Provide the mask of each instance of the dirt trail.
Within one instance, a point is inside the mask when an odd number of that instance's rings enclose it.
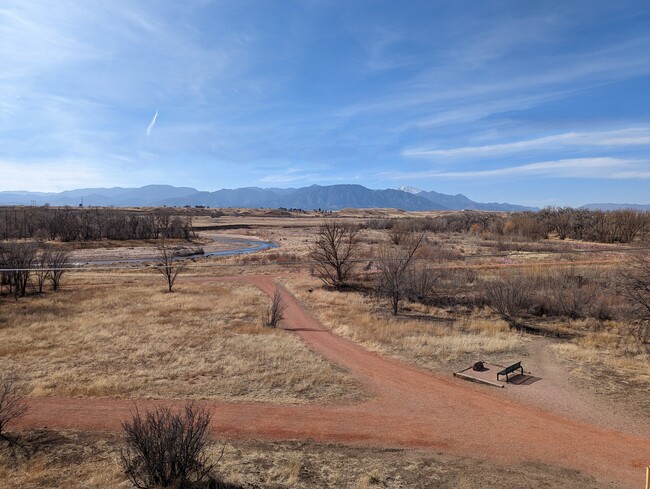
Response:
[[[319,441],[380,446],[403,446],[420,447],[504,463],[538,462],[576,469],[616,483],[616,487],[641,487],[645,474],[644,467],[650,464],[650,439],[606,430],[510,401],[464,385],[459,382],[424,372],[396,360],[382,357],[328,331],[305,310],[287,290],[280,288],[288,305],[285,315],[286,329],[295,332],[313,349],[363,381],[376,397],[362,404],[293,406],[252,403],[201,402],[214,410],[213,429],[219,436],[230,437],[276,439],[310,439]],[[179,404],[184,401],[136,401],[103,399],[35,398],[30,401],[30,413],[21,423],[24,427],[50,427],[89,430],[118,430],[136,404],[142,408],[162,403]],[[235,279],[254,284],[271,296],[277,286],[270,276],[243,276]]]
[[[571,375],[569,365],[563,363],[556,357],[552,347],[558,340],[548,338],[538,337],[532,339],[528,348],[529,356],[523,363],[526,372],[542,380],[532,384],[504,390],[506,395],[557,414],[598,426],[650,438],[650,414],[642,418],[621,411],[621,406],[598,396],[584,387]]]

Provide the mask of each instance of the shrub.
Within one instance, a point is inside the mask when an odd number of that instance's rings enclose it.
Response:
[[[27,390],[25,385],[18,376],[12,373],[0,373],[0,439],[9,439],[4,432],[7,425],[16,420],[24,416],[28,410],[28,406],[25,398]]]
[[[279,322],[284,319],[284,313],[286,309],[287,305],[285,301],[279,288],[277,286],[274,293],[272,299],[272,303],[267,310],[263,322],[266,327],[272,328],[276,328]]]
[[[207,478],[215,464],[210,463],[206,451],[208,429],[211,419],[211,413],[203,408],[188,403],[181,412],[174,412],[168,407],[162,406],[142,416],[137,410],[130,421],[122,423],[126,439],[126,448],[121,451],[121,464],[130,482],[139,489],[170,487],[181,489],[193,487],[197,483]]]

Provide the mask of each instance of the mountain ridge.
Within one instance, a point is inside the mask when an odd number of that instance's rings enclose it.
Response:
[[[42,205],[47,204],[55,206],[114,206],[118,207],[137,206],[187,206],[265,208],[292,208],[308,210],[319,209],[332,211],[347,208],[394,208],[410,211],[475,209],[479,210],[514,211],[537,210],[537,208],[506,203],[481,203],[473,201],[463,194],[449,195],[433,191],[423,191],[409,187],[401,189],[372,189],[356,184],[341,184],[328,186],[312,185],[307,187],[282,189],[278,188],[245,187],[232,189],[222,189],[211,192],[198,190],[192,187],[177,187],[169,185],[148,185],[136,188],[119,187],[74,189],[56,193],[17,191],[0,191],[0,205]]]

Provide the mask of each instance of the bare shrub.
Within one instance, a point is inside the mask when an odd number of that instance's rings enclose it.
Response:
[[[400,220],[392,221],[392,225],[389,232],[389,236],[391,240],[395,245],[399,245],[405,242],[414,231],[413,223],[410,220],[402,219]]]
[[[157,245],[160,262],[157,267],[157,269],[165,278],[168,287],[168,291],[172,292],[174,284],[178,275],[185,269],[187,265],[185,261],[179,260],[174,250],[170,248],[164,240]]]
[[[267,310],[263,322],[264,326],[271,328],[276,328],[280,321],[284,320],[284,315],[287,305],[279,287],[276,287],[271,304]]]
[[[6,427],[12,422],[24,416],[28,410],[28,406],[26,400],[27,389],[25,383],[15,374],[3,371],[0,375],[0,439],[9,440],[5,432]]]
[[[592,290],[587,286],[585,278],[574,271],[575,270],[562,270],[553,277],[550,293],[555,311],[559,315],[573,319],[584,318],[587,314],[588,308],[592,302],[594,295]]]
[[[639,253],[632,257],[630,261],[621,271],[618,285],[620,293],[626,299],[628,306],[627,311],[627,317],[631,324],[630,333],[646,352],[650,352],[650,252]]]
[[[440,271],[434,271],[424,268],[413,267],[413,268],[406,278],[406,296],[410,301],[417,302],[424,304],[430,304],[434,296],[436,285],[440,276]]]
[[[322,223],[317,232],[316,240],[310,250],[310,257],[314,262],[314,271],[324,284],[339,289],[344,287],[351,277],[355,266],[355,260],[357,255],[359,242],[357,235],[359,231],[338,221],[326,221]]]
[[[121,465],[130,482],[139,489],[161,488],[165,487],[188,488],[207,478],[216,464],[211,463],[206,453],[208,429],[212,416],[210,412],[203,408],[188,403],[180,412],[173,412],[170,407],[162,406],[143,415],[136,410],[131,420],[123,423],[126,447],[120,453]]]
[[[525,329],[521,322],[522,317],[530,305],[534,289],[530,286],[530,282],[523,277],[516,275],[510,275],[502,278],[486,282],[483,287],[485,303],[505,321],[507,322],[510,328],[521,330]]]

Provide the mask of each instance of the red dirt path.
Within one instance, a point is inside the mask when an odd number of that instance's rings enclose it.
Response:
[[[361,404],[292,406],[255,403],[234,403],[200,401],[214,411],[212,428],[220,437],[278,439],[302,439],[360,445],[420,447],[475,458],[511,463],[525,461],[545,463],[579,470],[616,483],[618,487],[642,487],[646,465],[650,465],[650,439],[601,429],[475,390],[456,381],[422,371],[398,361],[382,357],[328,331],[303,308],[292,295],[281,288],[288,306],[285,315],[286,329],[295,332],[314,350],[360,379],[375,395],[372,400]],[[135,406],[146,408],[160,403],[179,404],[184,401],[170,401],[61,398],[32,398],[29,413],[19,424],[24,427],[68,428],[82,430],[117,431]],[[243,276],[233,279],[252,283],[271,296],[277,286],[269,276]]]

